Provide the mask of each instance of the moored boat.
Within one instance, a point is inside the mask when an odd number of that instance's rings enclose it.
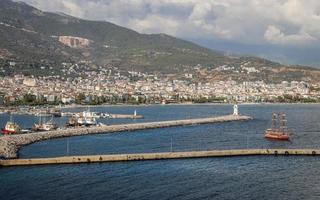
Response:
[[[35,113],[35,116],[40,117],[48,117],[53,116],[49,113],[45,112],[39,112]]]
[[[40,120],[42,119],[40,117],[39,122],[38,124],[34,124],[34,126],[32,128],[33,131],[47,131],[56,130],[58,127],[56,123],[54,123],[52,117],[51,120],[44,123]]]
[[[89,108],[87,111],[85,111],[81,112],[76,115],[77,117],[77,124],[80,126],[92,126],[97,124],[96,120],[97,114],[94,112],[90,112]]]
[[[8,134],[16,134],[21,133],[21,127],[16,123],[12,121],[12,117],[10,117],[10,121],[7,122],[5,126],[2,130],[2,133],[7,135]]]
[[[55,123],[51,122],[45,122],[47,123],[39,124],[35,124],[32,129],[32,130],[37,131],[47,131],[56,130],[58,127]]]
[[[98,124],[96,123],[96,119],[93,117],[86,117],[80,116],[77,121],[77,124],[81,126],[90,126]]]

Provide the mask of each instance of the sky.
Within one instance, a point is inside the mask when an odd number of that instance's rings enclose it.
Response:
[[[278,61],[284,63],[311,65],[320,67],[320,0],[49,0],[21,0],[44,11],[58,12],[62,12],[76,17],[93,20],[108,21],[137,31],[141,33],[164,33],[191,41],[212,49],[221,50],[231,53],[236,53],[250,55],[254,55]]]

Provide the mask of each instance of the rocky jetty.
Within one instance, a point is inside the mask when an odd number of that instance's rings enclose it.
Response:
[[[55,138],[76,136],[92,134],[105,133],[119,132],[124,131],[130,131],[146,129],[162,128],[176,126],[191,125],[198,124],[217,123],[233,121],[249,120],[253,118],[247,116],[228,115],[216,117],[196,119],[178,120],[171,121],[149,122],[144,123],[124,124],[106,126],[92,127],[71,128],[59,130],[52,131],[31,133],[25,134],[13,135],[9,135],[0,137],[0,158],[17,158],[19,149],[21,147],[32,143],[50,139]]]

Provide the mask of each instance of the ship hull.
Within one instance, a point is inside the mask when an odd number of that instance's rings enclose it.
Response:
[[[7,130],[8,129],[3,129],[1,130],[2,134],[7,135],[13,134],[17,134],[17,131]]]
[[[54,124],[42,124],[38,125],[40,124],[35,124],[33,128],[31,129],[34,131],[49,131],[56,130],[58,127]]]
[[[273,132],[267,131],[265,134],[265,138],[275,140],[282,140],[286,141],[290,140],[290,137],[288,133],[277,132],[271,131]]]

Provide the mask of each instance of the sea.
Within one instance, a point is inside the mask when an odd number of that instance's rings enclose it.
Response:
[[[245,157],[206,158],[171,160],[143,161],[108,163],[13,167],[6,167],[0,168],[0,199],[44,199],[48,200],[65,199],[101,199],[105,200],[122,199],[156,200],[169,199],[229,199],[233,200],[246,199],[320,199],[320,156],[249,156]],[[239,149],[256,148],[320,148],[320,104],[245,104],[238,107],[241,114],[251,116],[254,120],[211,124],[186,126],[125,132],[89,135],[55,139],[38,142],[21,148],[19,158],[35,158],[74,155],[87,155],[154,152]],[[119,114],[133,114],[135,110],[145,117],[142,119],[99,119],[97,121],[108,125],[112,124],[131,123],[197,118],[226,115],[232,113],[233,109],[232,105],[210,104],[200,104],[198,105],[157,105],[135,106],[110,106],[92,107],[89,111],[104,112]],[[288,128],[293,134],[291,141],[271,141],[264,138],[264,131],[271,126],[271,117],[273,112],[282,112],[287,114]],[[14,115],[12,119],[25,128],[30,128],[33,124],[38,122],[39,118],[29,115]],[[0,125],[2,128],[11,116],[3,113],[0,117]],[[53,118],[61,127],[67,122],[67,117]],[[79,112],[88,108],[69,108],[64,111]]]

